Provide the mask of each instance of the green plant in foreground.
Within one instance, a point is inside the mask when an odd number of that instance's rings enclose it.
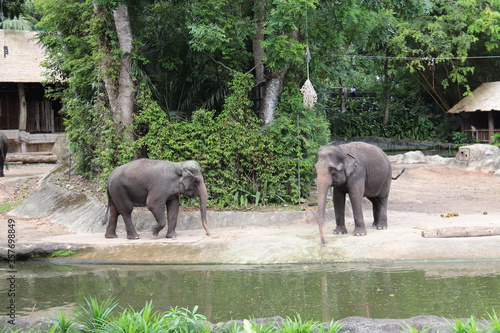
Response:
[[[61,333],[65,333],[74,332],[74,331],[71,326],[75,323],[74,318],[70,318],[68,319],[64,313],[60,312],[56,322],[53,325],[50,329],[48,333],[57,333],[55,332]]]
[[[165,321],[168,328],[167,332],[180,332],[184,333],[199,332],[209,332],[208,325],[206,321],[207,319],[204,315],[198,314],[196,312],[199,306],[195,306],[192,311],[186,308],[180,308],[178,307],[172,308],[163,315]]]
[[[497,315],[495,311],[493,311],[493,314],[488,314],[489,318],[489,319],[491,322],[490,332],[493,333],[500,333],[500,319]]]
[[[105,299],[100,305],[96,298],[92,297],[90,299],[86,299],[86,306],[81,306],[81,311],[77,314],[78,322],[84,326],[88,331],[95,332],[101,330],[106,327],[109,322],[111,313],[117,305],[118,303],[112,299]]]

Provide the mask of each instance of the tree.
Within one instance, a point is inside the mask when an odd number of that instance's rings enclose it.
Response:
[[[18,17],[25,12],[25,0],[2,0],[2,7],[1,5],[2,12],[0,12],[0,19],[2,20],[5,18],[11,18]]]
[[[127,4],[120,4],[116,6],[114,1],[94,1],[94,15],[99,23],[97,31],[99,52],[101,53],[100,72],[106,88],[108,102],[117,131],[126,139],[133,142],[133,118],[135,87],[132,75],[131,59],[133,48],[133,40],[132,29]],[[116,39],[109,37],[114,35],[109,32],[115,33]],[[115,26],[109,26],[109,22],[113,22]]]
[[[466,60],[472,56],[484,56],[498,50],[500,20],[499,11],[500,1],[471,0],[445,1],[434,0],[432,5],[426,13],[400,22],[396,25],[396,32],[389,42],[394,49],[399,50],[398,56],[416,58],[410,63],[409,68],[412,73],[416,73],[420,83],[443,111],[449,110],[451,100],[452,104],[462,98],[464,93],[470,92],[469,81],[476,70],[474,62]]]

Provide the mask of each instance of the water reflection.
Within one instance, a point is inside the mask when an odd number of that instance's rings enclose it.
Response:
[[[113,297],[118,300],[121,307],[131,306],[135,309],[141,309],[147,301],[152,300],[156,310],[163,311],[175,306],[189,307],[200,306],[199,312],[205,315],[213,322],[254,317],[264,317],[277,315],[293,317],[297,313],[305,320],[311,319],[325,321],[353,316],[362,316],[376,318],[405,318],[422,314],[431,314],[448,317],[484,316],[493,310],[500,314],[500,261],[483,262],[410,263],[392,264],[335,264],[300,266],[104,266],[88,266],[60,265],[36,262],[18,263],[17,288],[17,315],[36,318],[49,316],[60,311],[70,313],[90,295],[100,298]],[[1,279],[0,293],[6,294],[7,282]]]

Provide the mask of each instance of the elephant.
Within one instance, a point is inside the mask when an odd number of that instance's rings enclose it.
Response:
[[[364,196],[372,202],[374,219],[373,226],[379,230],[387,229],[387,207],[391,181],[396,179],[403,173],[404,169],[397,177],[393,178],[391,164],[386,154],[376,146],[361,142],[352,142],[339,145],[326,145],[319,148],[318,153],[318,160],[315,166],[317,174],[318,216],[318,222],[321,242],[325,243],[324,231],[325,217],[325,206],[329,187],[333,186],[334,190],[333,199],[336,225],[333,234],[347,234],[345,223],[345,203],[346,195],[348,193],[352,206],[355,224],[354,236],[364,236],[367,232],[365,227],[362,209],[362,201]]]
[[[117,238],[116,229],[118,216],[121,215],[125,224],[128,239],[138,239],[139,237],[132,222],[131,215],[134,207],[142,207],[147,206],[154,216],[157,223],[152,229],[154,237],[168,224],[166,238],[173,238],[177,236],[175,232],[179,208],[179,194],[191,197],[200,196],[200,208],[202,225],[206,232],[206,235],[210,235],[207,224],[206,211],[208,193],[199,163],[195,161],[174,162],[144,158],[132,161],[118,167],[110,174],[107,185],[108,207],[103,224],[108,223],[105,234],[105,238]],[[165,211],[165,205],[167,209],[167,215]]]
[[[6,156],[9,148],[8,141],[7,137],[2,133],[0,133],[0,177],[4,177],[4,165],[6,160]]]

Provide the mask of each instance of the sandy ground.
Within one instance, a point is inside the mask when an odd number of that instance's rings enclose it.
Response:
[[[169,240],[162,237],[155,238],[148,232],[141,232],[141,240],[129,241],[122,232],[117,239],[105,239],[102,234],[72,234],[63,226],[51,222],[51,216],[35,219],[27,219],[2,213],[0,217],[2,221],[15,219],[18,244],[31,244],[39,242],[64,243],[90,246],[94,249],[75,255],[72,260],[116,262],[209,263],[236,263],[243,264],[344,261],[477,259],[500,259],[500,236],[447,238],[443,239],[421,237],[422,230],[457,226],[473,228],[500,226],[500,178],[478,170],[465,170],[443,166],[418,164],[414,165],[393,165],[395,175],[404,167],[406,171],[399,179],[393,182],[389,207],[389,230],[379,231],[368,228],[368,236],[355,237],[351,234],[338,236],[328,232],[326,245],[320,245],[317,227],[314,218],[293,223],[264,227],[241,227],[211,228],[212,235],[207,238],[202,230],[183,231],[177,239]],[[11,165],[4,178],[0,178],[0,203],[13,202],[24,199],[38,187],[41,176],[55,168],[54,164],[36,164],[32,165]],[[372,224],[371,205],[366,199],[365,208],[365,220],[368,226]],[[6,239],[7,231],[6,223],[1,223],[0,228],[2,239]],[[327,230],[334,229],[334,220],[329,220]],[[351,217],[348,227],[350,233],[353,229],[353,222]],[[168,251],[158,251],[162,246],[169,246]]]

